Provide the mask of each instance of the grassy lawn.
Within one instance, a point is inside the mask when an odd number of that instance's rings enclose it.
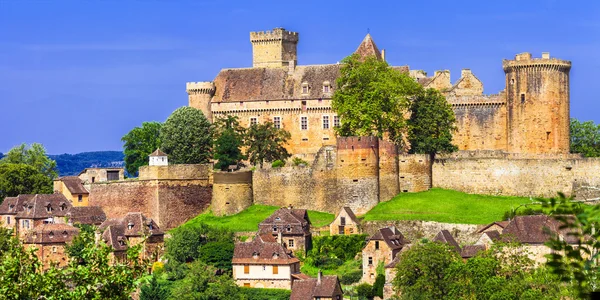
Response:
[[[301,268],[301,272],[312,277],[317,277],[319,269],[320,269],[324,275],[336,275],[340,276],[354,271],[355,272],[361,268],[362,260],[350,260],[343,263],[342,265],[335,269],[321,269],[322,268],[311,266],[313,265],[302,264]]]
[[[201,223],[204,223],[210,226],[224,228],[234,232],[254,231],[258,231],[258,224],[268,217],[280,207],[275,206],[257,205],[252,205],[247,209],[237,214],[229,216],[215,216],[209,211],[201,214],[190,220],[179,227],[194,226]],[[328,224],[332,222],[335,216],[328,213],[313,211],[309,211],[308,213],[311,221],[315,227],[320,227]]]
[[[468,194],[452,190],[447,190],[434,188],[428,191],[416,193],[401,193],[390,201],[380,203],[363,216],[365,220],[369,221],[374,220],[415,220],[434,221],[448,223],[485,224],[500,220],[503,216],[505,211],[515,208],[521,204],[533,202],[527,197],[495,196]]]

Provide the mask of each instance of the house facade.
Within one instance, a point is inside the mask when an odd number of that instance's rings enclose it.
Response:
[[[88,206],[88,200],[89,192],[83,185],[83,181],[79,177],[75,176],[66,176],[54,180],[54,192],[57,193],[63,194],[66,198],[70,200],[73,206]]]
[[[360,234],[360,226],[359,228],[360,223],[358,219],[355,215],[351,208],[347,207],[343,207],[337,215],[334,220],[330,225],[330,235],[339,235]]]
[[[140,254],[140,259],[148,259],[151,261],[157,261],[161,254],[164,246],[164,233],[153,220],[137,212],[132,213],[127,213],[123,218],[107,220],[101,224],[99,228],[102,238],[107,244],[113,248],[114,259],[118,260],[122,260],[126,258],[128,247],[140,244],[143,244],[142,250]]]
[[[53,265],[60,267],[64,267],[68,264],[69,260],[66,250],[67,244],[71,242],[75,236],[79,235],[79,229],[67,224],[56,224],[40,224],[30,231],[29,230],[23,239],[23,243],[26,248],[32,248],[36,249],[35,253],[42,264],[42,269],[45,270],[49,269]]]
[[[317,278],[309,278],[301,280],[297,280],[293,282],[290,300],[339,300],[343,299],[343,292],[338,277],[335,275],[327,276],[323,276],[320,270]]]
[[[376,269],[379,264],[383,264],[384,266],[392,262],[399,252],[410,243],[395,227],[380,228],[374,235],[370,237],[366,245],[362,250],[363,272],[362,282],[373,284],[377,275]]]
[[[306,209],[294,209],[291,207],[286,208],[281,208],[276,211],[269,217],[259,224],[259,234],[262,235],[267,234],[272,235],[276,240],[280,235],[283,244],[288,249],[292,251],[300,250],[309,251],[312,247],[312,236],[310,230],[310,221]]]
[[[23,201],[19,207],[16,207],[18,210],[15,216],[15,231],[18,236],[23,237],[30,231],[42,224],[46,224],[59,223],[66,224],[67,220],[66,216],[72,206],[69,200],[62,194],[54,193],[56,194],[37,194],[32,197],[26,196],[27,201]]]
[[[15,197],[6,197],[0,205],[0,226],[13,230],[13,234],[16,234],[18,222],[17,223],[16,217],[17,213],[23,210],[25,203],[32,199],[36,195],[30,194],[22,194]]]

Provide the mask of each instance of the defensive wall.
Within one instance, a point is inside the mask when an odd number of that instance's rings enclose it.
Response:
[[[211,209],[214,215],[229,215],[237,213],[244,210],[253,204],[252,173],[251,171],[242,171],[229,173],[225,172],[214,172],[213,177],[213,188]]]
[[[118,218],[129,212],[141,212],[155,221],[164,231],[173,228],[192,218],[206,210],[211,203],[212,193],[212,174],[210,165],[172,165],[168,166],[145,166],[140,168],[138,179],[132,179],[102,183],[90,184],[89,205],[102,207],[108,218]]]

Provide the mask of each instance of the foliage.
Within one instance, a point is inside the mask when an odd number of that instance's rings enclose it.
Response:
[[[456,120],[451,106],[440,92],[432,88],[421,90],[412,100],[410,104],[410,117],[408,121],[410,149],[410,153],[418,153],[434,155],[437,153],[447,153],[456,151],[458,148],[452,144],[452,134],[456,129]]]
[[[169,162],[176,164],[199,164],[206,163],[211,157],[212,135],[212,129],[211,125],[202,112],[202,111],[192,107],[181,107],[174,111],[169,117],[163,125],[160,131],[160,139],[162,143],[161,149],[169,155]]]
[[[572,153],[580,153],[587,157],[600,157],[600,124],[596,124],[592,121],[581,122],[573,117],[570,122],[570,149]]]
[[[0,200],[2,200],[6,197],[13,197],[22,194],[43,194],[52,193],[53,189],[53,184],[51,179],[30,165],[19,163],[20,164],[10,163],[0,163]]]
[[[381,298],[383,298],[383,291],[385,283],[385,279],[386,279],[384,274],[378,274],[376,277],[376,279],[373,285],[373,296],[377,296]]]
[[[264,161],[271,162],[277,160],[285,160],[290,157],[290,155],[285,147],[287,141],[291,138],[291,134],[287,131],[283,129],[277,129],[272,122],[264,122],[266,123],[252,125],[248,129],[246,137],[246,146],[247,144],[246,154],[251,164],[255,165],[259,164],[262,169]]]
[[[345,284],[352,284],[358,282],[362,277],[362,259],[359,258],[343,262],[343,264],[335,268],[331,269],[325,269],[304,263],[301,267],[301,272],[312,277],[317,277],[319,270],[321,270],[323,275],[336,275],[340,278],[340,283]]]
[[[245,157],[242,153],[241,148],[244,143],[245,128],[241,127],[238,121],[238,118],[233,116],[225,116],[227,117],[217,119],[215,122],[215,132],[216,138],[214,142],[214,158],[219,161],[215,164],[215,168],[224,171],[226,171],[230,165],[238,165]]]
[[[363,283],[356,286],[356,293],[359,299],[373,299],[374,295],[373,290],[373,286],[367,283]]]
[[[368,221],[383,220],[419,220],[451,223],[474,224],[487,224],[501,219],[505,211],[513,207],[532,202],[531,198],[523,197],[497,196],[470,194],[457,191],[437,188],[433,188],[427,191],[415,193],[401,193],[389,201],[381,202],[364,215],[364,220]]]
[[[214,267],[207,265],[200,261],[196,261],[189,264],[185,277],[174,285],[171,291],[171,299],[185,300],[206,299],[206,300],[231,299],[239,298],[239,288],[228,275],[215,276],[216,270]]]
[[[599,279],[600,275],[600,266],[597,258],[600,248],[600,230],[600,206],[596,205],[581,212],[580,208],[581,204],[572,201],[563,194],[559,194],[558,198],[553,198],[544,202],[544,207],[550,209],[555,219],[561,223],[561,229],[569,232],[563,237],[553,235],[546,245],[554,251],[548,257],[547,264],[556,275],[564,282],[573,285],[579,296],[583,298],[589,297],[591,293],[600,291]],[[571,245],[568,240],[575,243]],[[571,212],[568,216],[565,212]]]
[[[86,168],[97,167],[122,167],[124,163],[124,154],[120,151],[96,151],[94,152],[84,152],[75,154],[71,154],[49,155],[50,158],[56,161],[58,173],[62,176],[66,176],[77,175]]]
[[[298,157],[294,157],[292,160],[292,162],[294,166],[298,166],[302,164],[306,166],[310,165],[308,163],[308,162]]]
[[[342,262],[354,259],[357,254],[362,251],[366,243],[367,235],[363,234],[358,234],[356,235],[344,235],[322,236],[317,236],[313,238],[313,247],[307,254],[306,262],[315,266],[320,267],[323,261],[329,258],[333,258],[341,260]]]
[[[58,176],[56,169],[56,161],[49,158],[44,147],[38,143],[33,143],[30,147],[24,144],[14,147],[0,160],[0,163],[17,164],[23,164],[31,166],[37,171],[52,180]]]
[[[342,272],[340,275],[339,279],[341,284],[343,285],[347,285],[355,283],[360,281],[362,277],[362,270],[359,268],[355,268],[357,269],[347,272]]]
[[[201,246],[199,250],[199,255],[197,259],[207,264],[215,267],[222,270],[232,270],[232,261],[234,249],[234,243],[231,241],[217,241],[215,242],[209,242]]]
[[[164,283],[160,282],[156,279],[156,276],[152,276],[149,283],[141,286],[140,295],[140,300],[167,300],[170,294],[168,287]]]
[[[333,95],[332,106],[340,118],[341,126],[335,129],[340,136],[375,136],[388,139],[398,145],[403,144],[403,136],[407,129],[405,116],[408,111],[409,101],[421,88],[414,80],[407,75],[391,68],[385,61],[371,57],[361,60],[360,56],[355,54],[344,59],[337,82],[338,88]]]
[[[271,167],[274,168],[280,168],[284,166],[285,166],[285,162],[281,160],[278,159],[278,160],[273,161]]]
[[[165,241],[166,252],[165,255],[169,261],[168,268],[171,263],[188,263],[200,258],[203,246],[213,242],[220,242],[219,246],[224,246],[227,244],[233,244],[233,233],[220,228],[214,228],[205,224],[201,223],[196,226],[188,226],[179,228],[177,231],[172,232],[172,236]],[[205,259],[217,259],[211,254],[206,254]],[[209,249],[214,249],[214,247]]]
[[[160,131],[161,131],[162,123],[156,122],[143,122],[141,127],[135,127],[120,139],[123,141],[125,168],[129,174],[136,176],[138,173],[139,167],[148,165],[149,161],[148,156],[158,148],[161,146]]]
[[[257,300],[286,300],[290,299],[291,291],[282,289],[272,289],[250,288],[240,288],[240,294],[244,296],[248,299]]]
[[[85,264],[89,262],[84,261],[83,252],[86,247],[89,247],[88,243],[94,241],[90,241],[85,234],[80,234],[75,236],[71,242],[71,243],[66,245],[65,249],[65,253],[78,264]],[[95,227],[91,225],[83,224],[74,225],[79,228],[80,232],[85,232],[88,234],[95,234]]]

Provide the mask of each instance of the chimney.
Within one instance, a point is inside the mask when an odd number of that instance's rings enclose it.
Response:
[[[548,52],[542,52],[542,59],[550,59],[550,53]]]
[[[280,232],[278,232],[277,242],[280,244],[282,244],[282,233]]]
[[[317,284],[321,284],[322,280],[322,273],[321,269],[319,269],[318,274],[317,280]]]
[[[385,49],[382,49],[381,52],[381,56],[383,61],[386,61],[385,56]]]
[[[464,77],[469,74],[473,74],[472,73],[470,69],[462,69],[461,72],[461,78]]]
[[[292,210],[291,209],[293,208],[292,204],[289,204],[288,207],[288,209]]]
[[[295,69],[295,62],[294,60],[290,60],[288,66],[288,74],[290,75],[294,73]]]

